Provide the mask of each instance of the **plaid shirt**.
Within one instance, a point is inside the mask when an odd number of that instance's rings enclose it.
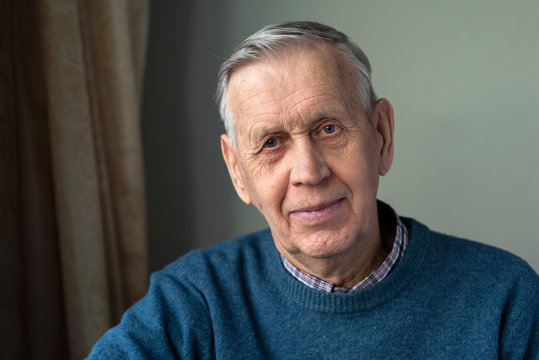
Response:
[[[337,286],[333,283],[321,279],[303,272],[292,264],[281,254],[282,261],[285,268],[291,275],[302,283],[312,288],[317,289],[331,293],[348,293],[357,292],[371,286],[385,278],[390,272],[401,260],[408,245],[408,232],[405,226],[397,214],[395,212],[396,222],[396,234],[394,243],[391,251],[381,265],[367,277],[351,288]]]

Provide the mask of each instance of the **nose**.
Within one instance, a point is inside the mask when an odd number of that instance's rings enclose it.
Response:
[[[290,179],[293,185],[306,185],[313,186],[319,184],[329,177],[331,172],[322,153],[315,143],[310,139],[305,139],[294,144],[292,167],[290,175]]]

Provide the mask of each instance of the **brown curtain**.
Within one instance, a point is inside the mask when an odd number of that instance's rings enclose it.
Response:
[[[148,277],[144,189],[139,124],[140,98],[148,12],[148,0],[0,0],[0,273],[3,279],[0,300],[0,359],[79,359],[84,357],[103,332],[118,322],[124,310],[144,294]]]

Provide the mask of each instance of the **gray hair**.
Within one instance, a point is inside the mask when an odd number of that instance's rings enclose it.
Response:
[[[358,82],[358,94],[364,111],[369,114],[376,99],[371,80],[371,66],[365,53],[344,34],[328,26],[314,22],[296,21],[266,26],[243,41],[235,50],[228,60],[222,64],[219,71],[216,98],[221,118],[224,123],[225,129],[233,144],[236,145],[236,138],[234,122],[227,98],[229,81],[234,72],[245,66],[282,55],[291,48],[300,45],[306,45],[321,41],[332,43],[337,49],[353,67],[356,71]]]

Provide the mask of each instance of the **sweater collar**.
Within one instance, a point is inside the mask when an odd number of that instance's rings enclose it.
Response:
[[[431,244],[431,232],[427,227],[413,219],[402,217],[402,220],[408,229],[409,235],[409,245],[399,264],[384,280],[362,291],[356,293],[332,294],[307,287],[289,275],[282,263],[278,250],[273,246],[273,262],[275,271],[272,271],[271,280],[277,291],[281,292],[286,301],[291,301],[301,305],[312,311],[340,313],[351,313],[363,311],[387,302],[401,292],[418,273],[421,266],[425,260]]]
[[[386,225],[395,227],[395,236],[392,248],[383,262],[365,278],[351,288],[340,287],[333,283],[304,272],[299,269],[290,262],[285,256],[281,254],[281,258],[283,265],[290,275],[300,282],[309,287],[330,293],[352,293],[361,291],[383,280],[401,260],[408,245],[408,235],[406,227],[395,211],[388,205],[380,201],[378,202],[379,212],[381,207],[387,208],[386,211],[392,213],[392,217],[386,221],[394,223],[392,225],[388,224]]]

